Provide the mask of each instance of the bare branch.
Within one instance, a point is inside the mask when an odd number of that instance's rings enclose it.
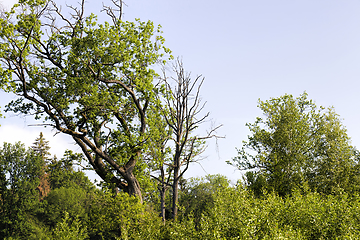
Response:
[[[105,11],[107,15],[111,18],[114,25],[118,27],[119,23],[122,19],[123,9],[123,5],[127,6],[126,5],[122,0],[112,0],[112,2],[115,7],[115,8],[113,7],[107,6],[103,4],[103,10],[101,11]]]
[[[205,106],[206,102],[202,103],[200,96],[200,91],[205,79],[200,75],[193,80],[190,73],[185,72],[182,61],[178,58],[173,66],[174,77],[168,78],[165,67],[163,69],[163,81],[167,91],[161,100],[165,104],[159,108],[169,128],[172,129],[172,136],[168,138],[174,142],[172,163],[164,163],[161,170],[162,172],[164,165],[168,166],[173,173],[172,183],[173,193],[173,217],[176,218],[177,209],[178,187],[179,181],[187,170],[192,162],[203,153],[205,149],[203,141],[212,138],[222,138],[215,133],[222,126],[212,127],[205,136],[196,136],[194,131],[209,117],[209,113],[200,116]],[[173,88],[170,81],[174,82]]]

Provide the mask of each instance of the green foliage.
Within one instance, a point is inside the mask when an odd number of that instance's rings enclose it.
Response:
[[[152,131],[146,123],[151,121],[151,111],[155,112],[159,101],[154,97],[163,87],[155,82],[157,75],[153,68],[159,61],[165,61],[170,50],[163,46],[164,40],[159,29],[150,21],[125,22],[114,18],[112,23],[98,23],[94,13],[86,16],[83,11],[85,6],[69,7],[70,14],[59,11],[60,7],[56,6],[54,1],[36,1],[24,0],[11,12],[5,13],[0,22],[0,86],[4,91],[13,93],[19,97],[7,104],[5,110],[32,115],[61,132],[72,136],[85,155],[90,165],[103,180],[123,190],[141,197],[139,182],[134,176],[134,171],[141,179],[145,163],[140,154],[150,146],[147,142],[152,136]],[[48,19],[58,19],[58,21],[52,21]],[[66,15],[73,16],[66,19]]]
[[[198,226],[202,215],[207,213],[214,205],[214,197],[218,191],[220,191],[229,187],[229,180],[224,176],[218,174],[216,175],[208,175],[204,178],[193,178],[187,181],[181,192],[179,201],[180,209],[180,221],[191,218],[197,228]]]
[[[2,183],[1,220],[2,228],[1,237],[5,239],[162,239],[315,239],[356,239],[360,234],[360,221],[358,217],[360,213],[360,197],[356,192],[349,194],[340,192],[335,195],[327,195],[309,191],[305,189],[293,191],[291,195],[282,197],[274,193],[263,192],[261,198],[255,196],[254,192],[240,185],[231,188],[227,179],[220,175],[209,175],[201,179],[193,179],[182,185],[180,199],[180,216],[179,221],[168,221],[164,224],[159,216],[149,205],[140,203],[138,198],[122,192],[115,196],[110,192],[105,192],[89,188],[82,184],[70,184],[66,181],[59,181],[59,187],[53,189],[40,203],[38,199],[38,193],[34,190],[38,183],[38,176],[36,172],[41,170],[41,156],[30,149],[26,151],[20,143],[15,145],[5,144],[1,152]],[[7,175],[4,169],[12,173]],[[39,161],[39,167],[35,166]]]
[[[40,149],[48,151],[47,143],[40,135],[40,139],[37,139],[33,147],[26,150],[23,144],[17,143],[14,145],[6,143],[0,150],[0,238],[31,239],[50,239],[51,230],[56,224],[60,223],[65,211],[71,214],[71,218],[77,218],[86,224],[88,205],[95,187],[82,172],[75,172],[72,167],[72,162],[77,160],[78,155],[74,154],[70,151],[66,152],[64,157],[61,162],[57,161],[47,165],[45,161],[49,153],[43,154],[45,151],[35,151]],[[47,195],[41,196],[41,183],[45,174],[48,179],[53,180],[53,190]],[[43,144],[36,144],[42,141]]]
[[[49,142],[45,140],[41,131],[40,134],[39,138],[36,138],[35,142],[33,144],[32,148],[37,154],[41,156],[44,161],[51,155],[49,151],[50,149]]]
[[[260,172],[247,171],[244,175],[243,180],[244,178],[245,185],[247,186],[248,190],[252,191],[256,196],[262,196],[264,191],[266,191],[267,182],[263,174]]]
[[[62,187],[52,190],[44,200],[42,203],[44,211],[42,218],[47,225],[54,227],[59,222],[66,212],[71,219],[77,217],[81,220],[86,222],[88,218],[87,209],[90,204],[91,198],[91,193],[87,193],[85,189],[81,188],[78,186],[74,186],[72,187]]]
[[[73,219],[70,218],[69,213],[65,212],[63,220],[57,224],[57,225],[53,232],[54,239],[61,240],[80,240],[87,239],[86,227],[83,227],[80,220],[76,217]]]
[[[138,198],[129,195],[125,193],[121,193],[115,196],[109,193],[99,193],[92,199],[92,203],[90,208],[88,229],[90,237],[96,237],[99,239],[113,239],[117,238],[124,239],[159,239],[161,220],[151,209],[146,209],[144,205],[140,203]]]
[[[95,186],[82,171],[74,171],[74,164],[77,162],[81,162],[83,158],[81,154],[74,153],[70,150],[66,150],[63,158],[59,160],[55,157],[50,160],[47,166],[47,171],[49,175],[49,178],[51,189],[54,189],[62,187],[75,187],[79,186],[84,189],[90,191],[94,190]]]
[[[24,146],[19,142],[13,145],[6,142],[0,150],[0,195],[1,199],[0,204],[0,235],[2,238],[7,237],[26,236],[31,233],[31,224],[28,220],[32,218],[33,210],[38,206],[39,200],[39,194],[37,190],[39,182],[39,178],[43,164],[41,157],[31,150],[26,150]]]
[[[359,211],[359,197],[355,196],[350,198],[346,194],[335,196],[322,196],[317,193],[310,193],[306,195],[302,195],[297,192],[290,197],[284,199],[274,194],[265,194],[262,199],[257,198],[243,188],[240,187],[236,188],[228,188],[218,192],[215,197],[215,203],[213,208],[202,218],[200,232],[203,239],[278,239],[282,238],[289,239],[348,239],[360,234],[359,227],[360,221],[356,216]]]
[[[251,170],[256,172],[246,174],[246,184],[258,194],[263,190],[274,191],[283,196],[291,193],[294,189],[301,188],[304,184],[308,184],[312,190],[328,194],[341,192],[343,190],[350,191],[359,183],[350,181],[354,176],[354,170],[357,164],[357,151],[350,144],[350,140],[339,117],[332,108],[326,110],[322,107],[318,108],[312,101],[307,99],[307,94],[305,93],[298,98],[288,95],[266,101],[259,101],[259,107],[264,113],[264,118],[258,117],[254,124],[247,124],[251,133],[247,141],[243,141],[243,147],[238,150],[238,156],[230,163],[242,170]]]
[[[187,240],[198,239],[202,239],[201,233],[196,230],[195,225],[192,218],[189,218],[180,222],[178,221],[167,221],[165,226],[161,229],[161,234],[159,239],[165,240],[168,239],[183,239]]]

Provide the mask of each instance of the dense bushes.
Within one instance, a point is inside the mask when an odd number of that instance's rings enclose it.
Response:
[[[305,194],[295,191],[291,197],[282,198],[272,193],[266,194],[261,198],[257,198],[250,192],[240,187],[235,188],[228,188],[220,190],[212,196],[214,200],[212,207],[207,209],[202,215],[199,225],[195,229],[194,217],[190,214],[180,222],[167,222],[160,239],[356,239],[360,237],[360,201],[359,195],[350,196],[347,194],[341,194],[336,196],[330,195],[327,196],[309,192]]]
[[[34,228],[29,228],[27,236],[33,239],[192,239],[357,239],[360,234],[360,196],[345,193],[336,195],[322,195],[318,193],[296,191],[290,196],[284,198],[272,193],[264,193],[260,198],[255,196],[252,192],[240,185],[236,187],[225,186],[220,184],[218,188],[203,179],[196,184],[195,180],[191,181],[188,191],[183,193],[189,195],[182,198],[190,200],[188,204],[202,207],[200,208],[188,206],[189,211],[183,210],[181,219],[176,222],[168,220],[164,225],[159,215],[146,204],[141,204],[136,198],[123,193],[119,194],[115,197],[110,193],[97,190],[89,192],[74,187],[66,188],[59,188],[52,191],[41,203],[44,210],[37,218],[30,219],[29,223]],[[212,176],[207,178],[214,183],[217,178]],[[17,235],[15,239],[29,239]],[[204,200],[204,195],[208,201]]]
[[[317,193],[309,193],[302,195],[297,191],[290,197],[284,199],[274,194],[267,194],[262,198],[255,198],[252,194],[241,188],[229,188],[217,193],[215,199],[215,205],[207,215],[202,217],[201,228],[202,236],[206,239],[277,239],[281,237],[289,239],[350,239],[355,236],[360,236],[359,208],[360,197],[356,195],[350,197],[346,194],[342,194],[337,196],[324,196]]]
[[[140,214],[130,214],[131,224],[127,227],[128,239],[357,239],[360,235],[360,197],[356,195],[351,196],[345,193],[337,195],[322,195],[317,193],[296,191],[289,197],[283,198],[273,193],[265,193],[262,198],[257,198],[249,191],[241,187],[220,188],[211,195],[212,200],[208,202],[211,207],[204,207],[198,224],[194,214],[189,213],[181,218],[179,222],[167,221],[164,226],[156,213],[149,213],[145,208],[139,206]],[[205,182],[199,182],[202,186]],[[201,198],[201,203],[205,204]]]

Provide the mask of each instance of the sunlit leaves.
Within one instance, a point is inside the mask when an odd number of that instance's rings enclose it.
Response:
[[[247,140],[243,142],[243,147],[238,151],[239,155],[231,163],[244,170],[254,170],[257,174],[247,174],[248,182],[253,190],[257,192],[261,189],[254,189],[254,187],[277,191],[281,195],[289,194],[294,189],[300,187],[304,184],[309,184],[314,191],[330,193],[336,192],[342,189],[351,189],[349,181],[352,177],[352,170],[357,163],[355,150],[352,146],[339,117],[332,108],[326,110],[322,107],[318,108],[312,101],[307,99],[307,94],[305,93],[295,99],[290,94],[264,101],[259,101],[259,107],[263,112],[264,118],[258,117],[254,124],[247,124],[251,133]],[[262,186],[258,185],[261,181]]]
[[[140,161],[140,152],[148,147],[146,143],[152,133],[147,123],[152,121],[150,112],[160,103],[155,98],[156,88],[161,88],[161,84],[156,85],[158,76],[154,69],[154,65],[169,58],[170,50],[163,46],[164,39],[160,34],[160,29],[155,27],[151,21],[143,22],[138,19],[134,22],[117,21],[109,22],[97,22],[96,14],[85,15],[79,10],[85,8],[85,0],[79,8],[67,6],[71,17],[67,17],[63,10],[52,1],[41,1],[27,0],[14,7],[14,11],[5,14],[0,23],[0,87],[6,91],[14,93],[20,97],[9,103],[6,110],[34,115],[36,119],[42,119],[47,125],[51,125],[59,131],[81,138],[76,140],[84,142],[83,150],[89,160],[104,178],[109,175],[120,176],[117,181],[124,188],[128,185],[121,181],[125,178],[133,179],[122,175],[132,174],[132,170],[120,170],[121,166],[132,160],[127,166],[132,169],[135,162]],[[101,155],[101,161],[93,161]]]

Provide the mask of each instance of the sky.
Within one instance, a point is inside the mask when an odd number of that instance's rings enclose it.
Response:
[[[212,139],[208,143],[208,148],[203,155],[207,157],[198,164],[192,165],[185,177],[193,177],[219,173],[227,176],[234,182],[241,177],[241,173],[224,162],[238,155],[235,147],[240,148],[249,133],[245,123],[253,122],[257,116],[263,116],[257,105],[258,99],[265,100],[291,93],[295,98],[305,91],[316,104],[326,107],[333,106],[342,119],[354,146],[360,147],[360,127],[358,123],[360,116],[360,96],[359,91],[360,65],[360,1],[350,0],[291,0],[226,0],[222,1],[206,0],[185,0],[181,1],[161,0],[127,0],[123,19],[129,21],[139,18],[143,21],[150,20],[162,26],[163,35],[166,40],[165,46],[171,49],[174,56],[182,57],[185,69],[195,76],[200,74],[206,78],[201,93],[202,99],[207,102],[205,112],[209,110],[211,118],[215,123],[224,125],[217,133],[227,137],[219,140],[217,144]],[[15,116],[11,114],[4,119],[0,119],[0,142],[6,141],[10,142],[21,140],[30,146],[42,130],[46,139],[50,141],[53,153],[59,156],[67,148],[78,150],[70,138],[50,130],[27,125],[34,123],[31,117]],[[87,0],[88,11],[99,15],[100,4]],[[0,105],[4,107],[6,100],[12,97],[0,92]],[[3,5],[10,5],[14,1],[2,0]],[[209,126],[205,125],[203,131]]]

